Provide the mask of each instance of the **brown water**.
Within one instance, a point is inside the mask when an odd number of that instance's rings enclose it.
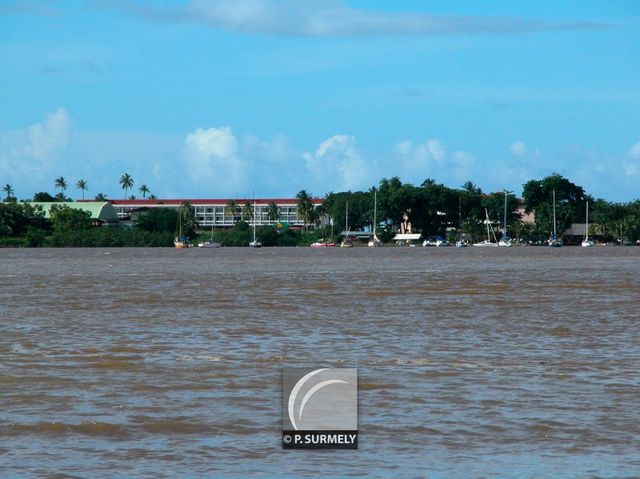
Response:
[[[357,475],[379,477],[640,477],[640,248],[520,248],[505,249],[367,248],[317,250],[306,248],[187,250],[163,249],[58,249],[0,250],[0,477],[304,477]],[[360,368],[359,451],[282,451],[280,444],[280,369],[286,366],[355,366]]]

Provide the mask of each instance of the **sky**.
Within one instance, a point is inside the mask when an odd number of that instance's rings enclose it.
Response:
[[[521,193],[523,183],[557,172],[585,188],[592,196],[623,202],[640,198],[640,2],[633,0],[500,1],[382,0],[173,0],[169,1],[123,0],[52,1],[0,0],[0,185],[10,184],[20,200],[40,191],[54,192],[54,179],[63,175],[69,184],[68,195],[79,199],[76,180],[87,180],[90,198],[101,192],[114,199],[124,196],[117,180],[126,172],[133,176],[135,194],[142,183],[159,197],[203,198],[290,197],[303,188],[319,198],[332,191],[365,190],[392,176],[419,186],[427,177],[455,188],[470,180],[487,192],[505,190]]]

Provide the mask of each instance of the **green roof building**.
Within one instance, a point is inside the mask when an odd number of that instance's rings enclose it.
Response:
[[[110,202],[100,202],[84,201],[82,202],[28,202],[31,206],[38,207],[42,207],[45,214],[45,218],[50,218],[50,211],[53,205],[66,206],[73,209],[77,209],[87,211],[91,214],[91,220],[94,221],[98,220],[103,223],[118,223],[118,218],[117,211]]]

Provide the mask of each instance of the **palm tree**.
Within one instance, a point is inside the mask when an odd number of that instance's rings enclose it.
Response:
[[[83,201],[85,199],[84,194],[85,190],[88,190],[88,185],[86,181],[82,179],[79,179],[76,184],[76,188],[82,190],[82,197]]]
[[[151,194],[149,197],[149,199],[153,200],[157,199],[157,196],[155,194]]]
[[[312,213],[314,207],[311,195],[306,192],[306,190],[302,190],[297,193],[296,197],[297,201],[297,217],[302,218],[305,231],[307,230],[307,226],[311,219]]]
[[[468,180],[463,184],[462,188],[469,193],[480,194],[482,193],[481,189],[472,182],[472,181]]]
[[[253,206],[251,202],[246,200],[242,209],[242,217],[244,221],[245,214],[249,221],[253,220]]]
[[[313,211],[313,219],[316,225],[316,227],[320,227],[323,221],[327,214],[326,208],[322,205],[318,205]]]
[[[7,195],[5,201],[9,201],[12,197],[14,193],[14,191],[10,184],[6,184],[3,188],[3,190],[6,194]]]
[[[124,190],[125,192],[125,199],[127,199],[127,193],[129,189],[133,187],[134,183],[134,181],[132,177],[127,173],[126,173],[121,176],[119,183]]]
[[[267,207],[267,217],[269,221],[274,223],[279,219],[280,213],[278,205],[274,202],[270,202]]]
[[[61,176],[61,177],[57,178],[54,183],[54,187],[60,189],[60,195],[64,200],[64,192],[67,188],[67,184],[65,178]]]
[[[235,224],[235,216],[240,212],[240,208],[234,200],[229,200],[226,205],[225,208],[225,215],[230,216],[231,216],[232,220],[232,223]]]
[[[139,191],[143,194],[143,198],[147,199],[146,198],[146,194],[150,193],[150,191],[147,185],[145,184],[144,184],[140,186]]]
[[[106,194],[102,193],[99,193],[95,196],[95,200],[98,201],[106,201],[107,199],[107,198]]]

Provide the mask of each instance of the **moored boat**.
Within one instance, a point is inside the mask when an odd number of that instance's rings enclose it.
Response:
[[[495,233],[493,233],[493,229],[491,228],[490,221],[487,209],[485,207],[485,213],[486,235],[486,239],[480,242],[474,243],[473,244],[474,247],[497,247],[498,245],[497,241],[491,242],[491,235],[492,233],[495,241]]]
[[[311,247],[318,248],[335,247],[335,243],[330,241],[323,238],[321,238],[316,241],[309,246]]]
[[[589,204],[587,200],[586,205],[586,216],[585,231],[585,235],[584,239],[581,244],[582,247],[592,247],[595,243],[589,239]]]
[[[556,208],[555,193],[554,189],[552,193],[553,197],[553,233],[552,237],[548,241],[548,245],[551,247],[562,247],[563,245],[562,240],[557,237]]]

